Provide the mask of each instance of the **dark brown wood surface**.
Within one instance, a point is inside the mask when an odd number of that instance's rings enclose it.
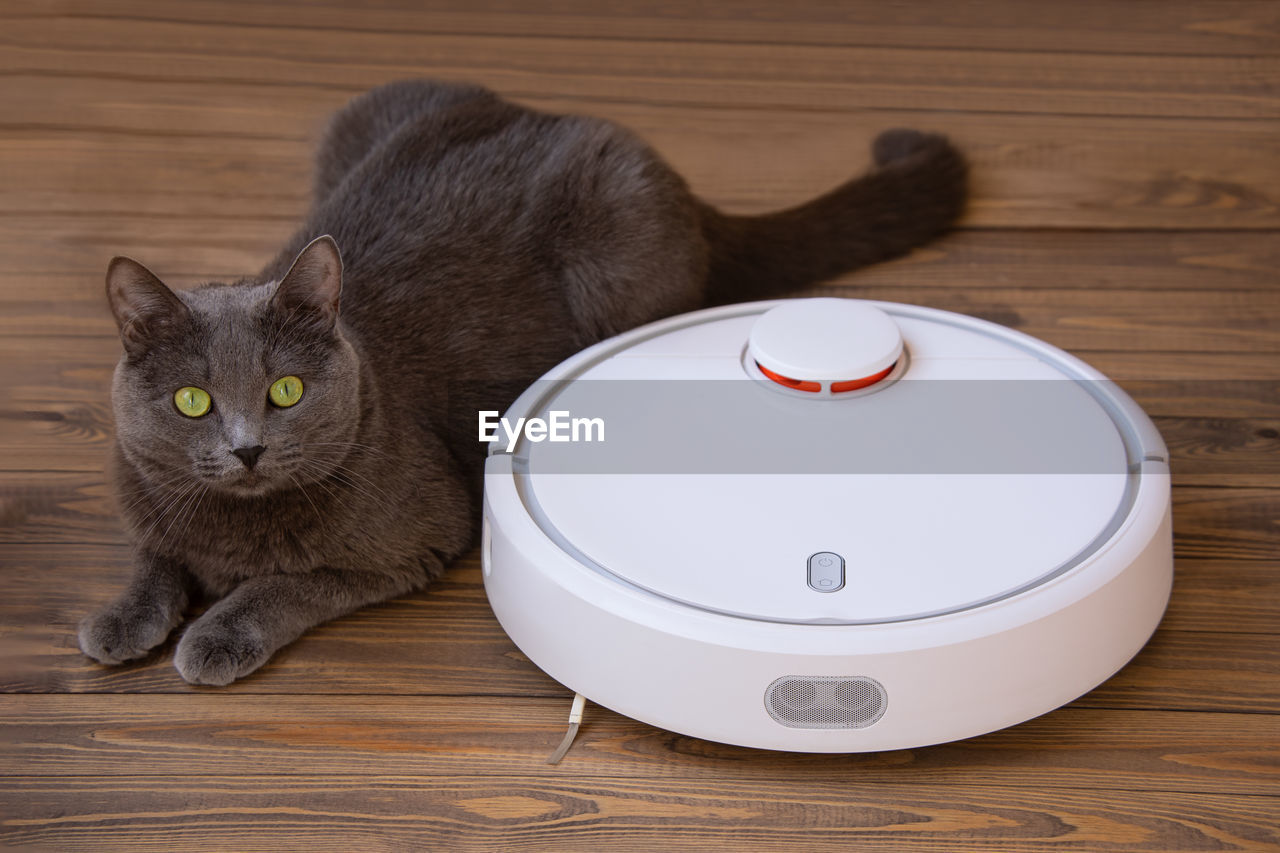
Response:
[[[1017,850],[1280,850],[1280,5],[1268,0],[1042,3],[627,2],[474,0],[345,2],[0,0],[0,848],[159,850]],[[887,126],[916,126],[950,133],[974,161],[974,203],[957,233],[902,260],[845,277],[822,292],[923,304],[994,319],[1072,350],[1115,378],[1152,414],[1173,452],[1176,580],[1169,612],[1149,645],[1117,676],[1067,707],[1006,731],[932,748],[846,756],[784,754],[719,745],[654,729],[591,705],[578,743],[557,768],[542,763],[561,737],[570,694],[520,655],[490,614],[472,553],[431,589],[331,622],[285,649],[261,672],[226,689],[192,689],[172,669],[172,642],[133,667],[99,668],[77,651],[74,625],[128,576],[128,553],[101,470],[110,438],[109,379],[120,349],[102,295],[102,274],[112,254],[133,254],[178,286],[254,272],[290,232],[307,203],[311,149],[325,116],[362,88],[413,74],[479,81],[531,106],[612,117],[644,134],[708,200],[743,213],[794,204],[867,166],[867,142]]]

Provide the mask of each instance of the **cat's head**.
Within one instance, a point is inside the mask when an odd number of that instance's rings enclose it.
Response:
[[[359,360],[337,321],[342,279],[341,257],[333,240],[325,235],[308,244],[279,283],[212,285],[175,293],[142,265],[128,258],[114,258],[107,272],[107,294],[125,348],[113,381],[113,404],[118,442],[126,458],[153,483],[180,491],[198,484],[231,494],[256,495],[325,478],[349,453],[360,419]]]

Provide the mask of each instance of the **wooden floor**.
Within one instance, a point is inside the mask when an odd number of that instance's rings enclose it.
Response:
[[[764,0],[700,4],[555,0],[535,14],[503,0],[446,0],[427,13],[413,0],[289,2],[0,1],[0,844],[71,850],[939,850],[1280,850],[1280,98],[1280,4],[1258,0],[1142,2],[780,3]],[[578,743],[559,767],[542,763],[561,737],[570,695],[517,652],[488,611],[474,553],[431,590],[335,622],[294,643],[260,673],[226,689],[190,689],[171,666],[172,645],[136,667],[102,669],[79,654],[72,632],[81,615],[110,597],[128,573],[126,547],[101,474],[109,433],[108,380],[119,349],[101,291],[107,259],[129,253],[176,285],[255,272],[291,230],[307,202],[310,151],[322,119],[360,89],[412,74],[479,81],[532,106],[608,116],[639,130],[710,200],[735,211],[755,211],[797,202],[867,166],[867,141],[887,126],[947,131],[973,158],[975,200],[959,232],[909,258],[843,279],[829,292],[930,305],[998,320],[1066,348],[1116,377],[1154,417],[1173,451],[1177,583],[1167,617],[1151,643],[1123,672],[1072,705],[1010,730],[939,747],[846,757],[780,754],[709,743],[656,730],[591,705]]]

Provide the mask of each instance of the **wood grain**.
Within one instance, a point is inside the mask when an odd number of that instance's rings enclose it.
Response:
[[[1256,291],[1261,298],[1280,289],[1280,250],[1270,232],[992,230],[968,229],[919,249],[904,258],[865,268],[841,280],[846,283],[884,288],[897,286],[906,294],[917,288],[966,290],[983,287],[1070,291],[1140,290],[1149,291]],[[107,318],[103,285],[105,262],[97,255],[68,243],[63,254],[46,258],[28,253],[0,259],[23,266],[0,270],[0,297],[6,310],[21,310],[37,294],[50,302],[97,304],[102,318]],[[233,279],[252,274],[277,250],[273,233],[253,235],[226,221],[227,233],[208,235],[194,243],[162,246],[156,255],[137,253],[169,284],[183,289],[205,281]],[[206,200],[199,196],[176,194],[182,209],[174,214],[186,215]],[[93,201],[95,194],[82,190],[68,194],[78,206]],[[305,201],[302,195],[288,202],[285,215],[299,214]],[[0,196],[20,204],[12,187],[0,188]],[[139,189],[131,207],[143,201],[146,195]],[[237,203],[230,196],[208,204]],[[47,207],[52,204],[49,194],[39,198]],[[44,176],[51,185],[57,182],[53,176]],[[121,239],[139,239],[135,233]]]
[[[1191,353],[1208,352],[1280,353],[1280,293],[1245,291],[1172,291],[1153,304],[1148,291],[1110,290],[1104,303],[1071,291],[983,287],[938,289],[882,287],[853,283],[827,285],[812,292],[816,293],[919,304],[1000,322],[1064,348],[1086,353],[1092,350],[1159,350]],[[0,330],[13,337],[55,333],[113,336],[115,327],[97,298],[66,305],[45,301],[31,302],[0,321]]]
[[[500,778],[462,774],[439,779],[381,774],[355,780],[310,774],[211,778],[188,775],[71,779],[23,778],[0,784],[0,798],[21,799],[22,810],[0,811],[0,843],[49,846],[62,850],[163,849],[177,837],[206,850],[394,850],[414,849],[468,851],[641,849],[767,851],[923,850],[942,851],[1047,847],[1104,851],[1274,850],[1278,840],[1271,797],[1167,792],[1112,792],[1103,800],[1080,791],[1002,786],[935,785],[924,797],[913,784],[869,782],[851,775],[839,781],[805,782],[803,796],[769,782],[739,781],[701,784],[680,780],[563,779],[552,771]]]
[[[967,227],[1205,229],[1272,229],[1280,218],[1280,178],[1272,166],[1280,149],[1275,124],[1267,121],[1097,117],[1025,117],[954,112],[875,110],[864,104],[793,111],[773,107],[639,102],[598,97],[583,100],[504,89],[498,81],[486,81],[514,99],[553,112],[586,113],[612,119],[642,135],[709,201],[733,211],[754,212],[791,205],[829,189],[868,166],[870,141],[883,129],[905,126],[945,132],[962,144],[973,166],[974,197],[963,220]],[[327,116],[360,89],[312,91],[300,103],[293,89],[170,80],[103,79],[96,73],[43,79],[37,88],[22,81],[24,124],[0,126],[11,138],[2,149],[31,159],[38,169],[2,171],[18,234],[53,253],[48,226],[62,223],[85,231],[82,240],[124,232],[124,251],[172,243],[165,236],[191,224],[230,225],[247,219],[259,227],[275,229],[272,248],[304,207],[312,143]],[[370,80],[371,85],[407,76],[431,75],[428,69],[407,68]],[[72,193],[62,178],[71,170],[86,183],[84,191]],[[128,227],[130,220],[163,229],[152,239]],[[230,247],[233,231],[198,239]],[[86,137],[111,140],[107,151],[82,143]],[[625,84],[627,94],[647,85],[643,79]],[[1207,166],[1201,153],[1212,151],[1213,166]]]
[[[883,9],[859,4],[792,4],[784,9],[769,0],[739,0],[735,3],[694,7],[635,0],[602,4],[589,0],[560,0],[531,9],[497,0],[435,0],[427,10],[412,0],[373,3],[323,2],[229,3],[197,0],[157,7],[155,3],[119,0],[108,7],[85,0],[53,4],[36,0],[9,3],[13,17],[35,18],[100,17],[221,23],[231,20],[256,27],[324,30],[560,36],[639,40],[891,45],[930,48],[1137,54],[1210,55],[1277,55],[1275,36],[1280,30],[1280,14],[1267,0],[1234,0],[1207,5],[1190,0],[1170,0],[1157,5],[1090,0],[1074,3],[1070,9],[1015,0],[989,0],[980,4],[929,3]]]
[[[394,0],[188,0],[3,0],[0,4],[0,847],[57,849],[496,850],[1262,851],[1280,849],[1280,175],[1280,6],[1268,0],[911,3],[733,2]],[[668,159],[706,199],[736,213],[785,208],[866,169],[871,139],[883,128],[909,126],[948,132],[971,158],[973,201],[958,232],[917,252],[812,291],[922,304],[992,319],[1067,348],[1117,380],[1154,418],[1172,453],[1176,566],[1174,593],[1161,628],[1128,667],[1069,706],[1003,732],[923,749],[845,756],[784,754],[720,745],[654,729],[592,704],[576,747],[557,768],[542,763],[562,735],[570,696],[513,646],[488,608],[474,551],[429,589],[331,622],[282,650],[264,670],[224,690],[190,688],[172,668],[172,641],[133,666],[93,665],[75,647],[76,622],[119,590],[131,559],[102,472],[110,434],[109,384],[120,349],[103,296],[103,271],[113,254],[132,254],[177,287],[253,274],[291,232],[307,205],[312,151],[328,114],[356,92],[389,79],[422,75],[482,82],[533,108],[598,115],[630,126]]]
[[[1277,714],[1280,708],[1280,635],[1269,633],[1252,635],[1159,629],[1145,648],[1123,670],[1076,702],[1083,707],[1202,711],[1235,711]]]
[[[508,90],[536,91],[554,78],[561,94],[582,98],[613,95],[629,81],[643,78],[649,99],[680,103],[781,104],[787,108],[874,107],[1037,113],[1231,117],[1270,117],[1278,104],[1267,74],[1276,72],[1272,56],[1182,56],[929,48],[927,56],[948,68],[945,77],[921,61],[922,50],[892,45],[798,45],[789,43],[653,41],[513,35],[502,36],[358,29],[344,31],[340,44],[307,27],[243,26],[232,16],[205,22],[69,16],[55,19],[17,17],[5,22],[9,72],[56,72],[124,77],[132,70],[115,57],[140,53],[164,60],[166,76],[180,80],[216,74],[222,81],[369,87],[382,75],[413,69],[423,73],[481,79]],[[318,65],[317,48],[331,61]]]
[[[1275,795],[1280,728],[1274,715],[1152,712],[1067,707],[1006,731],[933,747],[856,755],[780,753],[712,743],[667,733],[591,704],[571,756],[550,772],[543,763],[562,735],[570,695],[546,698],[470,697],[464,702],[448,697],[208,694],[193,695],[11,695],[0,697],[0,718],[9,737],[0,746],[0,773],[27,776],[128,775],[187,773],[198,760],[201,775],[286,774],[300,770],[340,777],[386,773],[428,776],[478,775],[497,777],[547,771],[560,778],[673,778],[712,785],[744,778],[779,785],[849,781],[889,784],[907,779],[923,784],[1005,785],[1116,790],[1188,790],[1249,795]],[[1036,755],[1038,761],[1017,763],[1016,755]]]

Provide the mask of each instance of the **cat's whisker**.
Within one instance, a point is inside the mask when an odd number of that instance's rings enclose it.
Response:
[[[170,497],[176,485],[190,479],[187,475],[177,476],[166,482],[139,489],[126,497],[130,498],[122,502],[118,498],[117,503],[122,512],[133,510],[149,501],[156,502],[162,502]]]
[[[303,459],[298,462],[300,468],[325,480],[332,480],[349,489],[360,491],[368,497],[376,497],[370,493],[361,489],[358,483],[341,471],[339,466],[329,463],[325,463],[312,459]]]
[[[192,486],[188,485],[168,493],[159,498],[138,521],[138,526],[162,517]]]
[[[290,473],[287,475],[314,510],[317,517],[317,521],[322,525],[324,524],[324,517],[315,503],[300,482]]]
[[[173,520],[165,531],[164,538],[168,539],[174,525],[180,518],[183,522],[178,532],[178,537],[183,536],[198,512],[199,507],[208,491],[208,486],[202,486],[194,497],[188,501],[179,515]]]
[[[142,483],[135,489],[118,489],[115,494],[118,501],[126,499],[139,497],[144,498],[153,495],[189,478],[191,474],[184,470],[170,471],[168,476],[157,482],[153,480]]]
[[[313,460],[336,466],[343,466],[350,454],[339,454],[339,452],[328,448],[351,449],[366,451],[390,460],[396,460],[394,456],[374,447],[350,442],[313,442],[308,444],[308,449],[315,451],[308,456]]]
[[[309,484],[318,486],[324,490],[331,499],[338,500],[338,494],[331,488],[327,484],[324,479],[311,480]],[[309,460],[300,459],[297,464],[301,466]],[[300,481],[299,482],[299,488],[303,487]],[[303,470],[307,470],[304,465]]]
[[[381,498],[389,503],[395,502],[393,498],[385,489],[380,486],[371,478],[347,466],[339,464],[335,464],[332,470],[349,478],[358,479],[363,486],[377,493]]]
[[[307,442],[307,447],[311,448],[332,447],[340,447],[365,451],[375,454],[388,459],[394,459],[392,455],[374,446],[368,444],[356,442]]]
[[[173,509],[185,498],[192,493],[201,485],[197,481],[189,484],[178,492],[157,511],[155,519],[143,534],[138,538],[145,542],[150,535],[164,518]],[[140,523],[145,523],[145,519]]]
[[[357,481],[355,473],[340,466],[326,467],[312,460],[304,460],[311,471],[335,480],[342,485],[376,504],[383,505],[391,505],[395,503],[393,497],[383,490],[369,483],[370,489],[366,487]],[[375,494],[370,488],[377,489]]]
[[[189,481],[196,486],[200,486],[201,482],[184,475],[175,478],[167,484],[155,488],[137,497],[133,500],[119,507],[121,514],[126,515],[148,502],[149,498],[156,506],[143,518],[142,524],[153,513],[164,509],[163,505],[172,500],[187,490],[184,488],[172,489],[168,487],[177,482]]]

